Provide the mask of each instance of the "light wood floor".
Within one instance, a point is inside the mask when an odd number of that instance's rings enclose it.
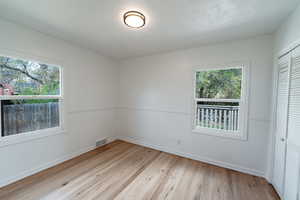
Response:
[[[44,171],[15,183],[0,189],[0,199],[11,200],[21,200],[38,199],[49,200],[72,199],[81,200],[99,199],[103,200],[110,199],[127,199],[131,200],[152,199],[165,199],[186,200],[190,199],[213,200],[277,200],[279,199],[273,189],[264,179],[199,162],[151,149],[120,141],[117,141]]]

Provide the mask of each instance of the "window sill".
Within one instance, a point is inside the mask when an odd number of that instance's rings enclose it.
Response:
[[[30,132],[14,135],[4,137],[0,137],[0,148],[3,147],[16,144],[28,142],[34,140],[43,138],[60,134],[67,133],[65,132],[67,131],[60,127],[56,127],[58,128],[53,128],[49,129],[41,130]]]
[[[195,127],[192,131],[192,133],[205,135],[217,137],[226,138],[237,140],[247,141],[247,136],[239,131],[233,132],[235,131],[226,131],[218,129],[211,128]]]

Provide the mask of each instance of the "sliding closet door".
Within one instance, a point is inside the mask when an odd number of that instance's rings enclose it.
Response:
[[[277,102],[276,125],[275,149],[274,166],[273,182],[276,189],[281,196],[283,196],[284,186],[285,167],[286,153],[286,149],[287,127],[288,105],[289,87],[289,82],[290,60],[290,55],[286,55],[279,60],[278,69],[278,75],[277,98]]]
[[[300,199],[299,192],[299,182],[300,160],[300,46],[291,52],[292,57],[291,62],[290,88],[289,106],[288,125],[287,153],[286,164],[285,186],[285,190],[284,199],[287,200],[296,200]]]

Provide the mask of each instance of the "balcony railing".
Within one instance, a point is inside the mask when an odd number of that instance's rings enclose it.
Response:
[[[197,105],[196,120],[196,127],[212,128],[225,130],[232,131],[237,131],[239,128],[239,106],[224,106],[210,105],[206,105],[199,104]]]

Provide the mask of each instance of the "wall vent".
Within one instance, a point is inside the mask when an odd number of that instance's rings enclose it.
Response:
[[[96,142],[96,147],[99,147],[105,145],[107,143],[107,139],[104,139]]]

